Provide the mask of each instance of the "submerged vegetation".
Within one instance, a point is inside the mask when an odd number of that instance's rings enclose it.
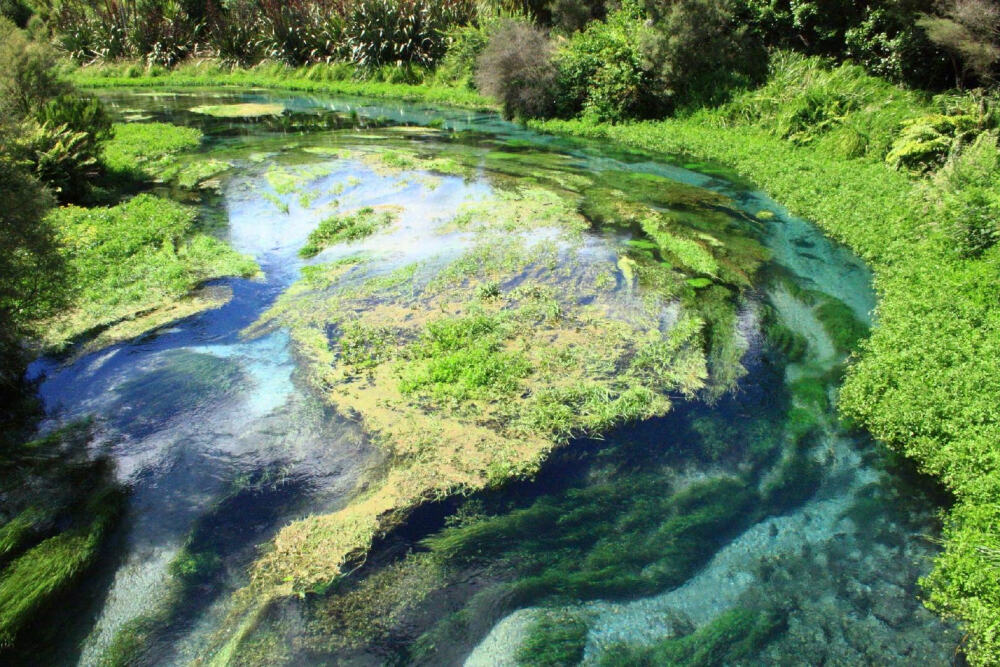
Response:
[[[288,328],[313,388],[342,413],[357,418],[390,458],[384,470],[346,508],[292,522],[256,563],[215,646],[220,662],[266,638],[253,632],[279,596],[338,600],[347,571],[420,505],[533,477],[555,447],[667,413],[679,397],[718,401],[740,382],[758,327],[788,371],[788,408],[779,428],[736,453],[730,433],[705,420],[694,427],[706,463],[727,471],[684,489],[612,481],[566,495],[591,508],[654,496],[617,525],[610,505],[592,515],[552,498],[478,516],[426,538],[417,557],[395,564],[421,582],[487,557],[504,564],[509,606],[652,593],[683,583],[731,532],[751,518],[793,512],[822,484],[831,408],[916,462],[955,495],[945,519],[944,549],[924,584],[929,606],[964,623],[968,658],[977,665],[1000,661],[998,378],[997,266],[1000,231],[999,11],[991,0],[832,3],[681,0],[490,2],[405,0],[179,3],[5,2],[0,9],[0,285],[0,398],[5,444],[26,441],[29,389],[22,383],[29,350],[97,349],[226,302],[231,292],[205,283],[222,276],[253,276],[258,266],[210,234],[200,209],[221,176],[247,155],[212,157],[200,130],[129,113],[116,124],[98,100],[81,95],[58,74],[59,53],[83,64],[70,77],[81,86],[258,86],[399,98],[502,111],[545,131],[615,142],[621,162],[641,165],[651,153],[687,155],[679,164],[710,174],[739,173],[855,250],[873,267],[880,301],[871,331],[858,308],[806,284],[767,273],[764,300],[749,296],[771,259],[761,235],[789,220],[770,211],[744,215],[733,200],[638,169],[578,169],[578,153],[541,155],[520,144],[450,132],[442,121],[410,131],[413,141],[475,146],[432,160],[373,118],[367,140],[384,144],[364,158],[376,173],[437,185],[453,177],[488,180],[492,194],[440,219],[439,235],[473,239],[461,252],[414,260],[385,273],[367,254],[310,266],[248,332]],[[3,512],[0,534],[0,644],[9,644],[92,564],[114,516],[119,491],[90,479],[79,497]],[[618,647],[618,659],[638,663],[710,664],[748,660],[788,621],[781,612],[761,604],[728,612],[652,645]],[[291,133],[359,127],[357,113],[311,119],[278,103],[249,100],[184,107],[189,123],[226,123],[233,143],[247,123]],[[378,208],[341,209],[339,184],[299,255],[311,259],[328,248],[389,233],[404,213]],[[547,610],[526,633],[521,661],[554,664],[581,659],[590,632],[586,615]],[[298,166],[267,173],[268,197],[288,222],[320,196],[301,186],[323,175]],[[147,399],[132,385],[136,423],[184,407],[186,381],[155,375],[165,394]],[[234,368],[193,356],[191,389],[207,393],[245,380]],[[173,570],[178,592],[217,565],[195,534]],[[425,647],[469,621],[464,608],[416,644]],[[120,639],[126,657],[166,613]],[[585,524],[625,538],[629,548],[572,531]],[[533,560],[536,551],[562,554],[555,565]]]
[[[13,657],[30,643],[28,635],[34,640],[51,640],[52,628],[35,622],[44,614],[55,614],[55,605],[93,566],[117,519],[124,496],[107,461],[90,461],[86,451],[91,425],[83,423],[70,426],[4,452],[0,469],[7,492],[0,520],[0,656]]]
[[[72,306],[41,326],[42,335],[49,346],[60,346],[97,327],[106,327],[172,305],[206,280],[225,275],[251,276],[257,272],[256,264],[213,237],[196,231],[196,212],[191,208],[164,198],[143,194],[117,206],[85,208],[69,206],[54,211],[51,216],[77,284],[72,296]],[[140,324],[132,335],[144,330]]]

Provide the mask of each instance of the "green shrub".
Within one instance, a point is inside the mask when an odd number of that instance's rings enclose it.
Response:
[[[896,140],[901,123],[924,114],[929,107],[919,94],[904,90],[868,75],[859,66],[847,65],[833,66],[819,58],[808,58],[793,52],[778,52],[771,57],[769,77],[765,85],[737,96],[718,111],[704,114],[709,122],[731,124],[752,125],[800,145],[809,145],[835,157],[852,158],[867,155],[882,159]]]
[[[938,168],[955,149],[974,139],[980,130],[977,119],[968,115],[949,115],[935,114],[904,121],[902,130],[885,157],[886,161],[891,167],[917,173],[925,173]]]
[[[23,29],[27,27],[29,20],[33,15],[33,11],[30,5],[26,4],[23,0],[0,0],[0,16],[9,20],[19,28]]]
[[[29,40],[25,34],[6,19],[0,17],[0,112],[6,122],[19,121],[38,113],[47,102],[70,91],[69,85],[58,77],[56,53],[45,44]]]
[[[477,21],[466,25],[456,24],[448,30],[444,38],[448,49],[438,64],[435,77],[441,82],[462,85],[468,87],[474,87],[478,59],[488,44],[492,35],[505,26],[506,22],[511,20],[526,22],[527,17],[517,12],[498,11],[491,12],[482,7],[478,10]]]
[[[0,319],[4,324],[0,329],[0,423],[4,423],[16,413],[22,389],[21,382],[27,357],[21,346],[21,339],[28,334],[33,323],[56,312],[64,302],[65,293],[64,284],[65,266],[59,253],[56,233],[44,214],[53,204],[51,193],[22,165],[15,163],[2,149],[6,140],[0,127],[0,200],[3,204],[0,208]]]
[[[644,45],[645,58],[651,63],[670,111],[705,104],[716,104],[726,99],[732,91],[764,79],[768,60],[767,53],[762,44],[752,38],[733,12],[734,3],[711,0],[678,0],[674,2],[651,1],[646,3],[655,22],[655,29]]]
[[[559,49],[556,56],[559,89],[558,110],[560,115],[571,116],[581,111],[599,120],[619,121],[630,118],[647,117],[657,113],[660,101],[658,82],[650,68],[642,49],[643,36],[650,32],[640,11],[633,7],[612,13],[605,21],[594,21],[584,31],[574,34],[566,45]]]
[[[92,135],[86,132],[75,132],[66,125],[38,124],[31,122],[22,124],[22,133],[17,150],[32,168],[35,175],[53,190],[62,201],[75,201],[82,197],[88,189],[91,181],[97,174],[96,143]]]

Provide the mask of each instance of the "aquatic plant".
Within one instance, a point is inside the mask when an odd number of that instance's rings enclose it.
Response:
[[[168,157],[199,147],[203,135],[199,129],[164,123],[118,123],[113,126],[113,137],[103,145],[102,162],[107,169],[117,172],[136,173],[153,177],[158,176],[158,169]]]
[[[819,141],[807,152],[761,132],[723,128],[720,116],[706,113],[698,117],[623,127],[556,121],[537,125],[548,130],[616,141],[648,150],[689,152],[725,162],[756,180],[760,187],[853,248],[873,265],[881,297],[876,328],[860,348],[859,360],[849,368],[838,402],[841,411],[901,452],[905,452],[946,481],[959,498],[946,525],[945,549],[926,585],[933,606],[964,621],[972,636],[970,654],[982,665],[999,656],[994,633],[1000,589],[985,573],[991,572],[990,550],[998,545],[990,527],[996,521],[995,490],[994,459],[988,433],[996,419],[986,397],[998,392],[995,343],[990,274],[996,259],[988,253],[977,261],[959,260],[948,235],[926,232],[933,227],[909,178],[886,168],[877,149],[869,151],[873,159],[845,159],[840,151]],[[883,106],[866,107],[869,114],[880,114],[871,131],[880,136],[870,145],[887,145],[900,118],[924,113],[903,91],[891,91],[892,107],[882,114]],[[797,96],[801,75],[776,85],[791,96]],[[761,122],[769,128],[774,115]]]
[[[245,379],[239,364],[232,360],[185,350],[175,350],[164,355],[157,366],[122,383],[114,389],[119,398],[115,421],[120,425],[127,425],[130,431],[137,433],[160,427],[164,419],[174,415],[185,413],[199,403],[211,398],[220,399]]]
[[[393,209],[365,207],[351,213],[337,214],[322,220],[316,229],[311,232],[306,243],[299,251],[300,257],[312,258],[327,247],[341,242],[358,240],[367,237],[393,224],[398,218],[397,210]]]
[[[751,660],[785,624],[784,616],[778,612],[756,609],[735,609],[722,614],[708,625],[684,637],[668,639],[650,648],[637,648],[626,645],[620,645],[605,653],[600,664],[604,667],[631,665],[641,666],[672,665],[691,667],[709,667],[722,664],[733,664],[743,660]]]
[[[241,104],[211,105],[203,105],[191,108],[190,112],[222,118],[254,118],[264,116],[276,116],[282,114],[285,110],[283,104],[271,103],[243,103]]]
[[[106,461],[89,459],[86,449],[90,436],[90,424],[82,423],[70,425],[37,440],[23,444],[10,454],[12,467],[22,484],[11,487],[6,511],[21,511],[1,528],[2,548],[0,555],[0,657],[23,635],[36,630],[29,626],[75,586],[95,563],[121,509],[124,495]],[[42,627],[35,634],[43,637],[48,630]]]
[[[69,267],[73,273],[76,285],[71,308],[44,324],[44,339],[49,346],[60,346],[96,327],[108,326],[159,308],[169,308],[205,280],[226,275],[251,276],[258,270],[254,261],[237,253],[224,243],[198,231],[195,210],[169,200],[143,194],[115,207],[84,208],[68,206],[51,213],[51,221],[59,233]]]
[[[572,614],[543,611],[532,625],[525,639],[517,651],[517,663],[526,667],[558,667],[564,665],[577,664],[582,660],[587,636],[587,623]]]

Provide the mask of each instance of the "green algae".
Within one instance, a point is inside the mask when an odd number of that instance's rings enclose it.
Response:
[[[543,612],[532,625],[516,656],[517,664],[524,667],[559,667],[565,665],[578,664],[583,658],[588,629],[585,621],[576,616],[563,612]]]
[[[30,627],[36,619],[54,611],[59,600],[82,581],[95,563],[120,513],[124,495],[106,461],[89,459],[87,449],[91,431],[88,423],[70,425],[35,441],[24,444],[10,454],[20,483],[5,498],[3,513],[16,513],[1,528],[3,552],[0,556],[0,658],[27,634],[43,639],[50,629],[45,627]]]
[[[674,665],[688,667],[709,667],[725,664],[734,664],[747,660],[752,660],[784,625],[785,619],[782,614],[766,610],[752,609],[734,609],[723,614],[708,625],[689,635],[665,640],[650,648],[636,648],[625,645],[620,645],[609,651],[601,661],[601,667]]]

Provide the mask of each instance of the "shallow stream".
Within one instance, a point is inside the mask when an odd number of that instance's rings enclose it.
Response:
[[[190,161],[221,160],[226,166],[191,192],[166,183],[157,190],[200,205],[219,235],[261,264],[262,279],[218,281],[234,293],[228,304],[100,352],[39,361],[32,367],[49,419],[45,427],[91,416],[99,426],[92,453],[107,455],[129,492],[119,529],[50,659],[64,664],[181,664],[220,656],[219,637],[256,562],[274,552],[271,542],[290,522],[332,514],[379,494],[385,479],[400,487],[395,513],[345,564],[307,555],[285,575],[295,593],[271,600],[229,655],[237,664],[953,664],[959,635],[920,605],[918,583],[934,556],[935,510],[921,482],[836,418],[836,387],[844,362],[875,309],[870,275],[859,259],[718,166],[540,135],[485,114],[390,102],[252,91],[188,90],[100,93],[121,120],[198,126],[207,137]],[[191,111],[201,105],[278,104],[279,115],[226,118]],[[349,217],[365,231],[323,239],[310,234],[324,221]],[[441,321],[476,326],[470,338],[448,343]],[[643,399],[631,424],[622,396]],[[462,449],[465,438],[481,438],[479,449]]]

